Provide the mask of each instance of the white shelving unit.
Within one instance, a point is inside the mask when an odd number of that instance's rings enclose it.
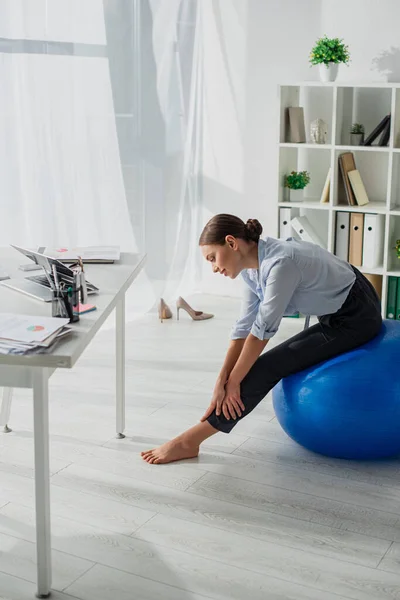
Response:
[[[335,233],[336,215],[338,211],[385,214],[385,230],[383,256],[383,264],[376,269],[368,269],[358,266],[361,271],[382,276],[382,313],[386,318],[387,289],[389,276],[400,276],[400,262],[393,247],[400,236],[400,83],[363,84],[305,82],[279,86],[280,117],[279,126],[279,181],[278,208],[287,207],[294,209],[293,214],[307,216],[330,252],[335,253]],[[338,155],[346,151],[353,152],[357,169],[360,171],[370,202],[363,207],[338,204],[338,178],[339,174]],[[385,116],[391,113],[391,129],[388,147],[371,146],[367,147],[349,145],[351,123],[358,122],[364,124],[366,137]],[[284,176],[294,170],[308,170],[312,180],[305,190],[304,202],[289,202],[287,195],[288,191],[284,186]],[[298,144],[288,143],[287,107],[303,106],[306,131],[306,143]],[[328,138],[326,144],[315,144],[310,141],[310,123],[317,118],[322,118],[328,125]],[[331,168],[330,203],[320,204],[320,198],[329,167]],[[279,222],[276,230],[279,237]]]

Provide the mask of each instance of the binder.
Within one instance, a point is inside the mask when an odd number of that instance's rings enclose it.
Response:
[[[389,276],[388,286],[387,309],[387,319],[396,319],[397,294],[397,287],[398,283],[397,280],[398,278],[393,276]]]
[[[344,261],[348,261],[349,253],[349,242],[350,220],[350,212],[338,212],[336,218],[336,224],[335,247],[335,255]]]
[[[397,277],[397,290],[396,309],[396,317],[395,315],[396,320],[400,320],[400,277]]]
[[[303,216],[292,218],[291,223],[293,228],[300,238],[305,241],[320,245],[321,247],[325,248],[324,243],[312,227],[307,217]]]
[[[350,182],[356,201],[359,206],[362,206],[369,203],[369,199],[367,194],[360,174],[358,170],[348,171],[348,175]]]
[[[291,213],[291,208],[279,208],[279,238],[286,239],[292,236]]]
[[[365,278],[369,280],[371,284],[372,284],[380,299],[382,298],[382,286],[383,280],[382,275],[364,273]]]
[[[350,218],[350,225],[349,248],[349,261],[352,265],[357,266],[361,266],[362,262],[363,244],[364,218],[364,214],[352,212]]]
[[[364,221],[363,248],[362,266],[368,268],[375,268],[383,265],[383,244],[384,232],[385,216],[381,214],[370,214],[366,213]]]

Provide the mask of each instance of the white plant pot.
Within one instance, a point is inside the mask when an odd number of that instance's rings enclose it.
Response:
[[[339,64],[335,63],[330,63],[327,65],[323,63],[319,65],[319,69],[320,79],[323,82],[333,82],[336,80],[338,72]]]
[[[290,189],[289,192],[289,196],[290,202],[299,202],[303,201],[304,195],[304,189],[297,189],[299,190]]]

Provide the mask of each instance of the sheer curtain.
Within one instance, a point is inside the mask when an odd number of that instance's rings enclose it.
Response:
[[[147,215],[151,209],[157,215],[157,219],[151,219],[154,228],[148,237],[148,251],[155,287],[156,295],[172,300],[178,295],[183,295],[195,291],[199,276],[199,254],[197,243],[201,222],[201,163],[202,105],[202,2],[194,0],[149,0],[147,17],[149,26],[144,28],[151,37],[151,52],[144,60],[142,79],[142,93],[144,112],[144,124],[143,137],[147,152],[145,158]],[[146,77],[154,78],[154,87],[149,81],[145,82]]]
[[[166,248],[160,252],[159,274],[161,279],[156,291],[168,299],[194,292],[215,290],[225,293],[231,289],[230,283],[225,280],[218,290],[215,278],[208,285],[203,270],[211,271],[202,258],[198,245],[198,239],[205,222],[217,212],[231,212],[245,217],[247,204],[243,201],[244,181],[245,107],[246,95],[246,38],[247,0],[225,0],[221,3],[210,0],[149,0],[151,19],[152,52],[156,82],[157,108],[160,120],[148,125],[151,132],[161,123],[162,134],[158,139],[164,152],[156,167],[152,168],[152,186],[158,172],[161,184],[146,196],[146,201],[155,206],[158,193],[163,198],[158,211],[159,234],[149,248]],[[142,85],[149,74],[148,64],[143,72]],[[147,105],[148,96],[143,88],[144,105]],[[154,105],[150,103],[154,114]]]
[[[235,179],[240,187],[241,173],[241,141],[238,133],[241,105],[236,67],[242,64],[242,44],[240,16],[236,0],[228,0],[221,4],[209,0],[5,0],[0,0],[0,125],[3,134],[0,141],[0,244],[41,245],[120,244],[122,249],[147,252],[148,263],[137,290],[129,296],[128,309],[132,317],[150,308],[161,295],[168,300],[197,291],[201,280],[201,256],[196,243],[211,206],[203,210],[204,172],[208,180]],[[215,143],[222,146],[229,136],[230,156],[223,165],[214,160]],[[231,53],[239,38],[239,50]]]
[[[125,250],[137,250],[125,190],[109,65],[103,2],[96,0],[0,0],[0,125],[2,132],[0,147],[0,237],[2,246],[12,243],[28,246],[42,245],[109,244],[118,243]]]

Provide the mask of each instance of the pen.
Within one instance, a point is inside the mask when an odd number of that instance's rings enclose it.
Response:
[[[50,276],[45,268],[43,268],[43,270],[50,286],[50,289],[54,291],[55,289],[55,288]]]
[[[55,264],[52,265],[52,270],[55,284],[56,288],[56,289],[59,293],[60,289],[59,284],[58,277]]]

